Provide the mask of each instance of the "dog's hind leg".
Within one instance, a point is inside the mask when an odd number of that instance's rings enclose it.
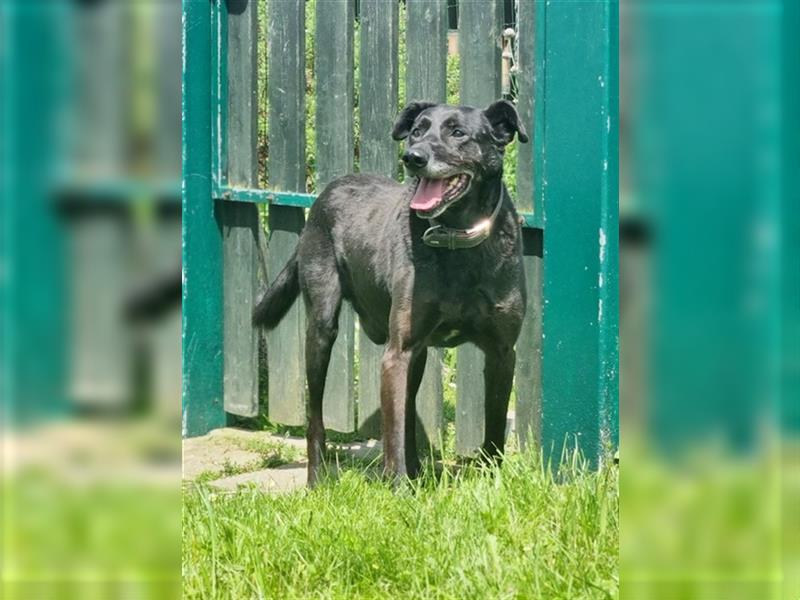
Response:
[[[309,395],[307,411],[308,415],[307,438],[308,466],[308,485],[313,486],[318,482],[325,451],[325,432],[323,420],[323,397],[326,378],[332,348],[338,333],[338,321],[342,298],[341,286],[334,266],[312,265],[305,268],[303,274],[303,289],[307,319],[305,352],[306,368]]]
[[[413,477],[418,474],[420,467],[416,438],[416,397],[424,373],[428,349],[424,347],[412,356],[408,374],[407,395],[405,419],[405,447],[406,469],[409,477]]]

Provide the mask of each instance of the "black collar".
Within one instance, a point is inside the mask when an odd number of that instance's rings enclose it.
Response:
[[[468,229],[451,228],[439,223],[434,219],[428,219],[431,226],[423,233],[422,242],[428,246],[436,248],[446,248],[450,250],[470,248],[478,246],[490,236],[493,226],[504,199],[505,189],[502,185],[499,200],[490,216]]]

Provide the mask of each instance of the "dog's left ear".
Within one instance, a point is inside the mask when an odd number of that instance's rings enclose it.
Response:
[[[506,100],[498,100],[484,110],[484,114],[491,125],[493,138],[500,144],[504,146],[511,142],[516,134],[520,142],[527,143],[529,140],[527,133],[515,107],[512,103]]]
[[[419,114],[428,108],[435,106],[437,104],[430,102],[426,102],[412,101],[405,106],[398,116],[394,124],[392,132],[392,136],[394,140],[399,141],[405,139],[409,134],[414,122]]]

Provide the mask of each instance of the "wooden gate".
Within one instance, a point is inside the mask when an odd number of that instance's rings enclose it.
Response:
[[[269,0],[265,40],[259,36],[259,6],[254,0],[184,0],[183,181],[183,435],[199,435],[226,423],[226,414],[258,415],[262,369],[268,373],[268,415],[272,421],[292,425],[305,424],[304,315],[299,301],[266,340],[266,366],[260,332],[252,327],[250,315],[257,292],[278,273],[294,249],[314,193],[335,177],[356,170],[400,177],[398,146],[389,135],[401,100],[447,100],[448,1],[444,0],[361,0],[356,16],[354,0]],[[515,427],[525,443],[530,432],[547,449],[561,450],[565,440],[575,440],[593,461],[617,443],[617,2],[520,2],[517,6],[516,99],[534,144],[519,147],[516,180],[518,208],[522,214],[529,307],[517,348]],[[359,333],[350,307],[343,308],[325,393],[324,416],[327,429],[378,436],[380,349]],[[459,103],[484,107],[502,96],[503,1],[460,2],[458,22]],[[456,450],[468,455],[482,442],[483,416],[482,354],[471,344],[457,349]],[[442,424],[442,353],[431,352],[418,402],[418,419],[431,443],[437,443]],[[258,67],[260,53],[266,51],[269,145],[267,190],[258,186]],[[313,31],[313,77],[306,79],[306,40]],[[306,120],[313,112],[315,143],[307,146]],[[262,226],[258,204],[268,204],[267,232]],[[315,87],[315,106],[306,106],[308,85]]]

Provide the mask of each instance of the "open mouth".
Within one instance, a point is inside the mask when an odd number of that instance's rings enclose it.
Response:
[[[460,173],[450,177],[438,179],[432,179],[420,177],[413,197],[410,204],[411,208],[417,211],[418,215],[425,218],[433,218],[444,212],[449,205],[463,196],[469,189],[471,182],[471,176],[466,173]]]

